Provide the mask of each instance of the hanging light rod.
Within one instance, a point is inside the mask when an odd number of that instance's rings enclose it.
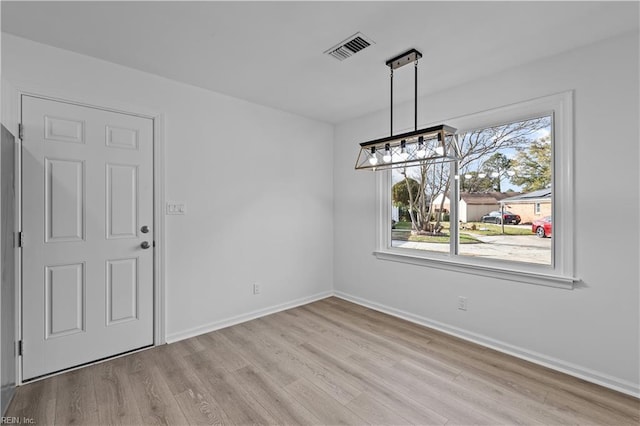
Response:
[[[390,136],[360,143],[361,148],[356,163],[355,169],[375,170],[382,170],[405,167],[429,163],[456,161],[460,160],[460,152],[458,144],[457,129],[443,124],[417,130],[417,91],[418,61],[423,55],[415,49],[411,49],[385,62],[390,69]],[[414,62],[414,130],[393,136],[393,70]]]

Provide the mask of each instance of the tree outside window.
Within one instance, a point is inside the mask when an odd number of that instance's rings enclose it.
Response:
[[[459,234],[456,251],[459,255],[534,263],[551,264],[552,248],[550,239],[536,239],[530,220],[521,221],[524,214],[517,213],[525,204],[501,205],[500,200],[550,187],[553,179],[552,155],[552,116],[545,116],[473,130],[460,134],[459,140],[461,152],[458,177],[451,178],[449,164],[429,164],[392,170],[391,204],[398,214],[391,236],[391,247],[397,247],[439,252],[449,252],[450,230],[449,214],[452,208],[458,209],[458,215],[466,221],[459,223]],[[460,191],[460,200],[450,200],[451,185],[458,183]],[[535,206],[529,206],[529,212],[534,210]]]

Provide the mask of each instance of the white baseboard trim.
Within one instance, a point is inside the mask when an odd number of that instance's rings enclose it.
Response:
[[[172,343],[192,337],[245,322],[285,310],[317,301],[334,295],[332,291],[325,291],[317,294],[261,309],[236,316],[182,331],[166,335],[166,343]]]
[[[450,335],[514,356],[584,380],[636,397],[640,399],[640,385],[571,363],[497,340],[489,337],[445,324],[434,320],[407,312],[339,291],[334,291],[334,296],[414,323],[443,332]]]

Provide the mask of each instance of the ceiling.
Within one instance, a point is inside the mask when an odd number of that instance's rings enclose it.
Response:
[[[416,2],[157,2],[153,1],[133,2],[18,2],[2,1],[2,31],[282,110],[330,123],[337,123],[387,107],[389,103],[389,70],[385,65],[386,60],[411,48],[419,49],[425,55],[420,62],[419,93],[423,95],[467,82],[483,76],[620,34],[638,30],[638,2]],[[359,30],[376,43],[342,62],[322,53]],[[395,102],[413,99],[413,77],[409,66],[397,70]]]

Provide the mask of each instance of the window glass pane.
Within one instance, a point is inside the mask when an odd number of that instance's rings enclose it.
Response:
[[[396,247],[450,253],[449,213],[451,208],[449,199],[441,195],[448,193],[450,184],[449,177],[450,163],[421,165],[392,170],[392,189],[391,193],[392,215],[391,246]]]
[[[450,253],[450,211],[458,209],[459,224],[458,255],[548,265],[552,265],[552,150],[551,115],[538,118],[478,129],[460,135],[459,141],[462,157],[459,166],[460,198],[456,204],[449,197],[452,183],[449,163],[429,164],[391,170],[391,198],[392,212],[391,247]]]
[[[459,136],[463,159],[460,163],[460,200],[458,205],[460,224],[459,255],[548,265],[552,265],[552,151],[551,116],[515,122],[504,125],[479,129]],[[463,244],[469,239],[477,240],[473,243]]]

